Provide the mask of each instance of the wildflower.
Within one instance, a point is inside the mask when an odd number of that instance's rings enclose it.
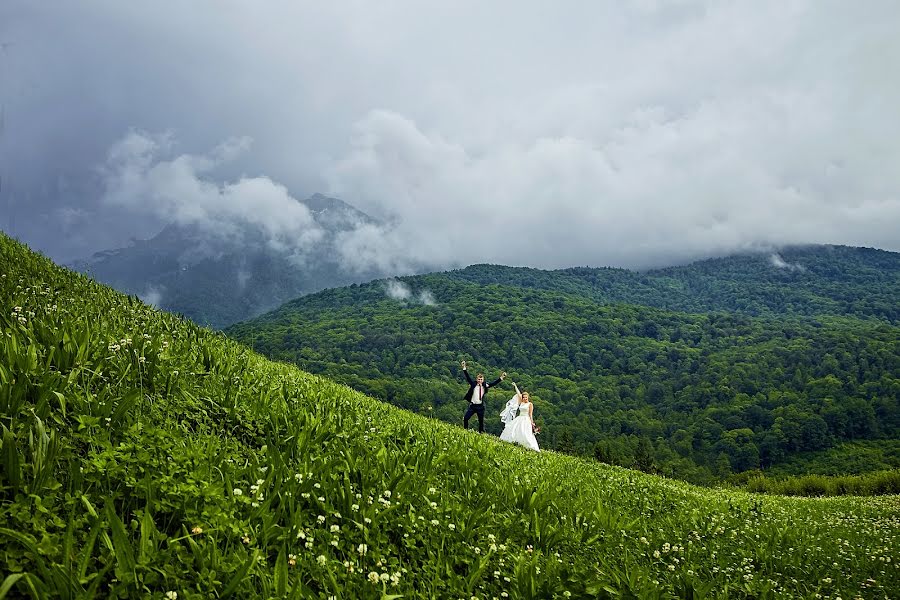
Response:
[[[351,505],[351,510],[355,511],[354,512],[359,510],[359,506],[358,504],[355,504]]]
[[[364,555],[367,553],[367,549],[368,549],[367,545],[363,543],[364,544],[359,544],[357,550],[360,555]]]
[[[452,523],[451,523],[447,525],[450,530],[454,530],[456,529],[456,525]]]
[[[289,554],[288,557],[288,565],[292,567],[296,565],[296,561],[297,557],[293,554]]]
[[[371,571],[368,575],[368,580],[374,584],[377,584],[379,581],[379,576],[377,572]]]
[[[236,496],[241,496],[243,493],[241,489],[239,488],[234,488],[233,491],[233,495]]]
[[[176,600],[178,596],[177,592],[173,591],[167,591],[166,594],[166,598],[169,600]]]
[[[245,535],[242,537],[242,541],[245,545],[249,545],[251,541],[249,537],[250,536]]]
[[[431,521],[431,525],[435,526],[439,525],[439,521],[436,519],[432,519]]]
[[[323,515],[319,515],[316,520],[320,523],[324,523],[326,519],[327,518]]]
[[[193,535],[198,535],[203,533],[203,529],[199,526],[194,526],[191,531]]]
[[[316,559],[319,565],[323,566],[325,565],[327,560],[325,556],[323,555],[319,555]]]
[[[337,532],[341,529],[340,528],[338,525],[334,524],[332,526],[331,524],[330,531],[333,533]]]
[[[435,487],[430,487],[428,491],[429,494],[435,494],[437,490],[436,489]]]
[[[379,577],[382,582],[387,582],[389,578],[389,574],[387,573],[381,573]]]

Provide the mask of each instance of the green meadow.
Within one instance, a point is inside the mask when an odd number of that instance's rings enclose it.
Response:
[[[0,598],[349,598],[895,598],[900,596],[900,501],[897,496],[794,498],[705,488],[554,452],[536,453],[396,408],[290,365],[270,361],[234,341],[98,285],[0,235]]]

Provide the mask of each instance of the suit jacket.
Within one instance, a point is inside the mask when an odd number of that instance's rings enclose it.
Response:
[[[462,370],[470,386],[465,396],[467,402],[471,403],[475,387],[478,385],[470,376],[467,370]],[[482,404],[490,388],[499,384],[502,380],[499,378],[492,383],[484,382],[484,390],[482,396]]]

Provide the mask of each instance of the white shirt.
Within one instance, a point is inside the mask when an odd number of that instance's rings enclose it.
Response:
[[[483,385],[476,385],[473,391],[472,400],[472,404],[481,404],[483,395]]]

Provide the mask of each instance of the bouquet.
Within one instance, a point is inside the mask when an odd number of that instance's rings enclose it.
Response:
[[[540,433],[541,429],[540,427],[533,423],[532,426],[533,433],[534,435],[538,435]]]

